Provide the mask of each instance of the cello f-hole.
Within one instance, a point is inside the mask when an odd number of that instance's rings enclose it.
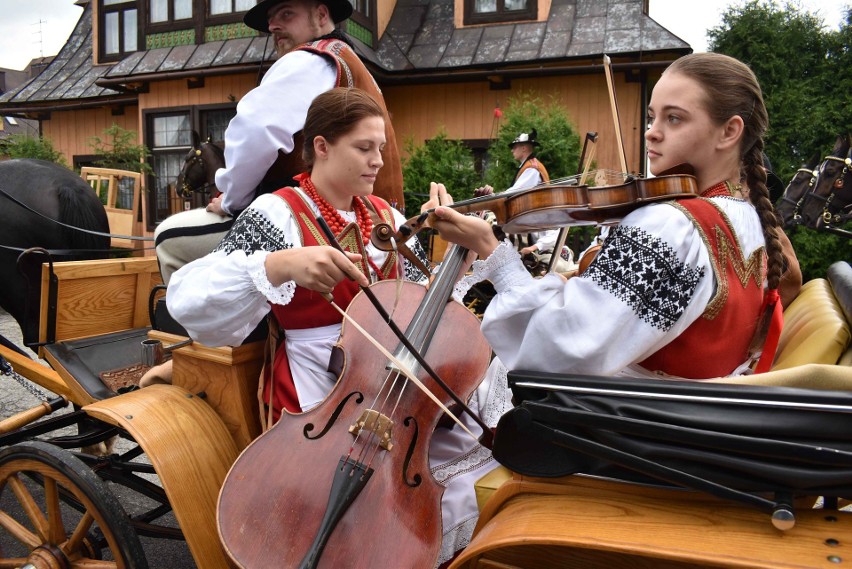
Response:
[[[422,478],[420,474],[415,474],[409,480],[408,473],[409,466],[417,444],[419,429],[416,419],[410,416],[403,421],[404,426],[413,428],[413,433],[405,458],[402,471],[404,483],[408,486],[412,488],[419,486],[422,482]]]
[[[346,404],[353,396],[358,397],[355,401],[356,404],[360,404],[364,399],[363,393],[353,391],[346,395],[340,402],[321,431],[316,436],[311,436],[311,431],[313,431],[315,426],[313,423],[308,423],[304,426],[303,433],[304,437],[309,440],[316,440],[323,437],[337,421],[338,418]]]

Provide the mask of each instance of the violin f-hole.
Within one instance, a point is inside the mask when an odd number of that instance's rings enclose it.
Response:
[[[313,431],[315,427],[314,423],[306,423],[303,429],[303,436],[309,440],[316,440],[322,438],[331,428],[337,421],[346,404],[352,397],[356,397],[355,402],[356,404],[360,404],[364,399],[363,394],[354,390],[348,394],[340,401],[324,427],[317,435],[311,437],[311,431]]]

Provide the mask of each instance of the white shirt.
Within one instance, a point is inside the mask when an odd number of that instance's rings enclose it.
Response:
[[[236,220],[233,227],[214,252],[183,267],[173,274],[167,292],[167,304],[170,313],[188,332],[193,339],[210,346],[239,345],[270,310],[270,302],[285,305],[292,299],[296,283],[290,280],[275,288],[267,279],[264,263],[269,252],[281,249],[302,247],[301,230],[289,207],[281,197],[271,194],[265,194],[258,197]],[[369,244],[365,249],[377,266],[382,266],[389,254]],[[418,281],[426,278],[405,261],[406,279]],[[411,249],[425,259],[425,253],[413,237],[408,243]],[[347,221],[355,221],[355,212],[339,211]],[[393,209],[397,226],[405,220],[401,213]],[[320,212],[313,202],[302,194],[318,216]]]
[[[167,292],[167,305],[170,313],[188,332],[193,339],[210,346],[239,345],[255,328],[271,309],[270,303],[285,305],[292,301],[296,285],[291,280],[275,288],[267,278],[264,263],[269,252],[281,249],[303,247],[300,227],[284,199],[271,193],[257,198],[236,220],[233,227],[214,252],[183,267],[173,274]],[[300,405],[305,411],[320,402],[334,386],[336,377],[327,370],[332,348],[340,336],[341,324],[328,326],[286,331],[284,343]],[[377,267],[383,265],[389,253],[380,250],[369,244],[365,249]],[[426,276],[405,261],[406,279],[425,282]],[[426,256],[415,237],[406,243],[424,261]],[[346,221],[355,221],[355,212],[339,211]],[[406,220],[398,211],[392,210],[397,226]],[[320,211],[307,196],[302,194],[317,216]]]
[[[532,188],[544,182],[538,169],[534,168],[526,168],[520,175],[511,187],[504,191],[509,192]],[[552,251],[558,238],[559,230],[554,229],[531,233],[534,242],[529,245],[536,245],[539,253]]]
[[[715,278],[708,251],[698,231],[682,212],[667,204],[652,204],[635,210],[613,229],[593,265],[581,276],[564,281],[554,273],[536,280],[527,272],[509,243],[505,242],[487,259],[475,262],[473,280],[490,279],[497,292],[484,315],[482,329],[495,353],[509,369],[613,375],[630,370],[631,375],[644,374],[642,369],[634,366],[676,338],[703,313],[715,290]],[[727,216],[746,257],[765,244],[758,216],[752,205],[738,198],[711,198]]]
[[[337,81],[337,71],[331,62],[322,56],[302,50],[286,53],[272,65],[263,78],[259,86],[248,92],[237,105],[237,112],[225,132],[225,167],[217,171],[215,178],[217,189],[223,193],[222,208],[230,214],[246,208],[254,197],[256,188],[277,158],[279,149],[286,154],[293,151],[295,134],[302,130],[310,104],[316,96],[333,88]]]

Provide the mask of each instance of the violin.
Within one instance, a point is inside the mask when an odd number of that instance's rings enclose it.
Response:
[[[578,183],[579,176],[542,184],[529,189],[499,194],[493,194],[461,201],[447,206],[461,213],[466,213],[489,210],[495,214],[498,223],[506,233],[525,233],[569,226],[608,224],[616,223],[634,209],[656,201],[689,198],[697,196],[699,192],[692,168],[687,165],[681,165],[652,178],[629,177],[621,184],[593,186]],[[402,242],[427,225],[428,215],[434,210],[429,210],[406,221],[397,231],[397,242]]]

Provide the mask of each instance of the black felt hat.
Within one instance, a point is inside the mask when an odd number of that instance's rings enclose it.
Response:
[[[285,0],[262,0],[245,14],[243,21],[249,27],[262,32],[269,33],[268,22],[268,14],[271,8],[283,2]],[[353,11],[353,7],[349,0],[319,0],[328,7],[332,19],[336,24],[349,18]]]
[[[509,145],[510,148],[514,147],[514,145],[522,143],[527,143],[532,145],[535,147],[541,146],[536,139],[537,137],[537,132],[534,128],[531,132],[527,133],[520,133]]]

